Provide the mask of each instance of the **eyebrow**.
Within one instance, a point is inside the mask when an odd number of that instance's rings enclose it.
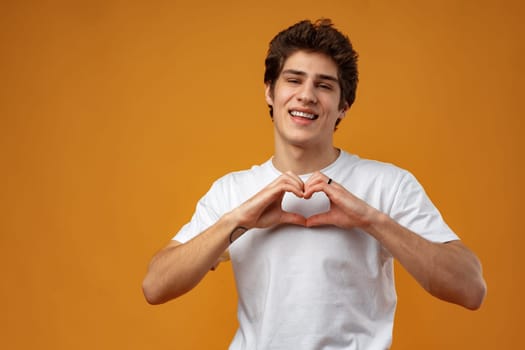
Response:
[[[335,77],[330,75],[322,74],[316,74],[315,77],[319,79],[332,81],[338,83],[339,83],[339,80]],[[290,74],[302,76],[306,76],[307,75],[306,72],[292,69],[282,70],[282,74]]]

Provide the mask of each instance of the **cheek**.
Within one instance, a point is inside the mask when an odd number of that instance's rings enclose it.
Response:
[[[283,103],[288,101],[292,98],[294,93],[293,89],[285,87],[286,86],[276,86],[274,90],[273,100],[277,103],[278,102]]]
[[[279,111],[279,112],[287,110],[286,109],[286,100],[281,96],[275,96],[273,102],[274,100],[273,108],[274,106],[274,111]]]

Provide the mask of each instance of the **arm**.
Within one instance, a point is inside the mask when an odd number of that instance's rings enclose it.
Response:
[[[142,286],[146,300],[151,304],[161,304],[184,294],[196,286],[215,264],[223,252],[229,247],[229,234],[236,226],[235,220],[228,213],[222,217],[216,223],[193,239],[184,244],[177,241],[172,241],[152,258]]]
[[[478,309],[481,305],[486,293],[486,286],[482,274],[481,264],[475,255],[461,241],[454,241],[446,243],[434,243],[429,241],[400,225],[386,215],[376,211],[370,215],[369,224],[365,230],[384,245],[391,253],[419,283],[424,289],[437,298],[460,305],[472,310]]]
[[[440,299],[461,305],[469,309],[475,310],[480,307],[486,292],[486,286],[482,274],[481,265],[475,254],[459,241],[454,241],[447,243],[434,243],[427,240],[397,223],[393,219],[370,206],[350,193],[342,186],[333,182],[327,183],[328,178],[320,173],[316,173],[306,183],[305,198],[309,198],[315,192],[324,191],[331,201],[331,207],[330,211],[310,217],[307,221],[307,226],[314,226],[332,224],[346,229],[359,228],[367,232],[381,243],[407,270],[426,291]]]
[[[195,287],[212,267],[216,266],[217,262],[230,243],[230,235],[233,231],[235,239],[245,230],[237,228],[242,227],[248,229],[256,227],[263,228],[287,223],[301,225],[306,224],[306,219],[297,214],[284,212],[281,208],[281,201],[285,192],[292,192],[302,197],[304,185],[300,178],[290,172],[282,175],[254,196],[237,208],[224,215],[212,226],[186,243],[182,243],[174,241],[155,255],[149,265],[148,270],[143,282],[143,290],[146,300],[151,304],[158,304],[163,303],[182,295]]]

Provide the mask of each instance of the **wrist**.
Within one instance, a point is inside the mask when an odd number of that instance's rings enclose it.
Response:
[[[369,233],[375,237],[378,238],[377,236],[383,231],[383,229],[390,219],[390,217],[379,210],[373,209],[373,210],[368,217],[366,224],[362,229]]]
[[[225,214],[222,218],[228,223],[227,225],[229,228],[229,232],[228,236],[229,244],[231,244],[251,228],[239,217],[238,211],[234,210]]]
[[[246,220],[245,216],[242,210],[239,207],[232,210],[226,214],[225,215],[230,223],[231,227],[245,227],[247,230],[253,228],[253,223],[252,223],[248,220]]]

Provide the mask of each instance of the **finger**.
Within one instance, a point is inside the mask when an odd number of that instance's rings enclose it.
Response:
[[[279,189],[280,193],[288,192],[292,192],[298,197],[302,198],[304,193],[304,184],[300,178],[296,175],[290,172],[285,174],[284,174],[279,177],[277,183],[275,184]]]
[[[306,226],[309,227],[313,227],[327,225],[333,225],[334,220],[330,212],[324,212],[326,213],[322,213],[311,216],[306,220]]]
[[[315,171],[306,182],[305,185],[311,185],[318,182],[326,181],[328,180],[328,176],[318,171]]]
[[[304,190],[304,183],[300,177],[294,173],[290,171],[288,171],[282,175],[283,178],[288,180],[295,184],[302,190]]]
[[[270,183],[266,188],[270,189],[274,188],[278,188],[280,189],[283,184],[288,184],[295,187],[301,191],[303,190],[304,186],[303,182],[302,181],[299,177],[294,174],[290,172],[286,173],[284,173],[279,176]]]
[[[320,172],[316,172],[305,182],[305,198],[309,198],[316,192],[322,192],[320,191],[326,192],[326,185],[330,185],[329,182],[334,183],[328,176]]]
[[[283,196],[285,192],[291,192],[300,197],[304,196],[303,195],[303,188],[297,185],[295,181],[283,177],[277,179],[253,197],[253,199],[268,204],[277,200]]]
[[[279,193],[283,194],[285,192],[290,192],[294,193],[297,197],[302,198],[304,195],[304,191],[302,187],[298,187],[294,184],[288,183],[286,183],[281,186]]]
[[[297,225],[306,226],[307,220],[306,218],[301,215],[295,213],[285,212],[283,210],[283,212],[280,219],[280,223],[285,224],[290,224]]]
[[[312,195],[317,192],[324,192],[331,199],[334,194],[337,189],[338,191],[337,185],[333,182],[329,185],[327,180],[322,179],[322,181],[318,180],[307,186],[306,187],[304,193],[304,198],[307,199],[311,198]]]

